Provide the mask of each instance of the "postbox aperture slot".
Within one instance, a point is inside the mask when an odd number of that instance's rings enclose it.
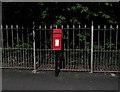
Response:
[[[60,33],[53,33],[56,34],[62,34]]]

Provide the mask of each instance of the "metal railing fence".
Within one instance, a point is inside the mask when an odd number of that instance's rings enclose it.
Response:
[[[62,29],[63,33],[63,49],[60,54],[59,57],[59,65],[61,69],[61,70],[72,71],[80,71],[101,72],[119,72],[120,56],[120,30],[117,25],[112,26],[114,25],[106,26],[107,25],[101,26],[99,25],[94,27],[93,22],[91,26],[83,25],[75,25],[69,26],[71,25],[66,25],[59,27]],[[52,32],[53,28],[58,28],[58,26],[53,27],[55,26],[52,25],[48,26],[49,25],[42,26],[44,25],[37,26],[36,27],[34,23],[33,28],[27,28],[21,27],[17,25],[16,26],[10,25],[12,26],[5,25],[7,26],[1,26],[1,32],[3,37],[3,41],[2,56],[2,68],[21,68],[25,69],[42,70],[54,70],[55,58],[55,53],[56,52],[51,49],[52,41]]]

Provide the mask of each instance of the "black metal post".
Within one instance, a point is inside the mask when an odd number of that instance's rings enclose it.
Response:
[[[56,50],[55,53],[55,76],[57,77],[60,71],[58,68],[59,56],[59,51]]]

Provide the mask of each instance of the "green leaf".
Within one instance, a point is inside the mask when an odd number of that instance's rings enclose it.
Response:
[[[94,15],[95,17],[99,15],[97,13],[93,13],[93,17]]]

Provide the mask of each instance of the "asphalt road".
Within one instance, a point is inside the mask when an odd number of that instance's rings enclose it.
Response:
[[[116,74],[117,75],[113,77],[110,73],[93,73],[93,74],[86,72],[60,72],[59,76],[57,77],[54,76],[54,71],[40,71],[36,74],[34,74],[30,71],[32,70],[3,70],[2,75],[2,89],[5,90],[118,90],[118,75]]]

